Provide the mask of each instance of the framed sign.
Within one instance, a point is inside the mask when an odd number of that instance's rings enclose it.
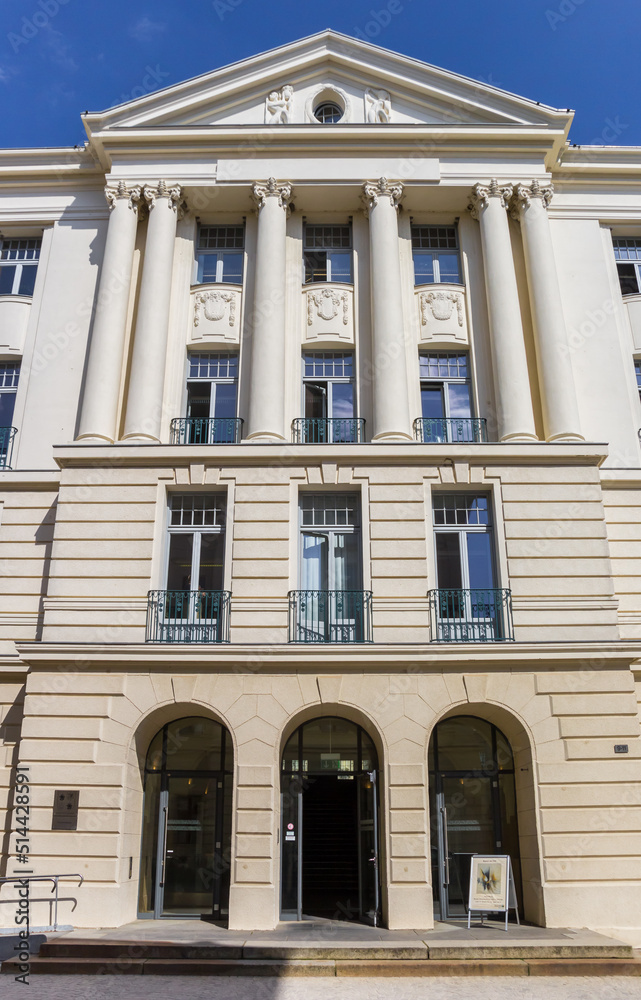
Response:
[[[480,912],[482,916],[487,913],[505,913],[505,923],[507,928],[509,910],[514,908],[518,924],[519,918],[510,856],[506,855],[472,855],[471,860],[468,907],[468,929],[471,925],[471,917],[472,911]]]

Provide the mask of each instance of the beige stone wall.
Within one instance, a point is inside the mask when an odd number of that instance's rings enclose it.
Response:
[[[618,603],[618,614],[622,639],[641,639],[641,481],[625,483],[614,480],[604,482],[603,495],[609,545],[613,570],[613,584]]]
[[[622,667],[550,661],[543,670],[497,667],[490,671],[446,669],[417,664],[371,673],[344,661],[340,666],[315,668],[303,659],[280,667],[235,663],[232,655],[226,668],[214,672],[203,665],[177,676],[173,666],[138,669],[124,662],[110,669],[70,660],[55,667],[36,667],[29,676],[20,759],[29,766],[33,785],[32,847],[36,871],[80,871],[87,880],[60,916],[82,926],[116,925],[135,918],[140,849],[142,794],[141,764],[152,736],[167,720],[197,713],[212,716],[228,726],[234,747],[234,812],[232,838],[230,924],[238,928],[272,927],[279,916],[279,763],[282,744],[302,720],[321,715],[342,715],[364,726],[377,744],[381,777],[381,872],[385,919],[391,927],[428,927],[432,919],[426,749],[435,723],[448,714],[470,714],[489,719],[506,733],[514,749],[526,918],[550,925],[633,929],[641,925],[638,899],[641,876],[641,806],[634,790],[641,750],[637,701],[630,671]],[[59,788],[80,788],[79,831],[50,831],[53,791]],[[629,755],[614,758],[613,744],[626,741]],[[46,917],[42,904],[34,903],[34,921]]]

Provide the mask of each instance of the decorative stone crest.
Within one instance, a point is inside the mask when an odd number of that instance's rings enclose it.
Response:
[[[143,191],[143,195],[150,212],[155,208],[157,198],[163,198],[168,199],[168,207],[174,211],[178,211],[180,218],[186,209],[186,204],[182,199],[182,189],[178,186],[169,187],[164,180],[160,180],[158,184],[155,188],[150,185],[145,185]]]
[[[223,319],[228,305],[229,309],[229,326],[234,328],[236,316],[236,297],[233,293],[215,290],[196,293],[195,300],[194,326],[199,327],[202,307],[206,320],[215,322]]]
[[[447,292],[440,291],[436,292],[421,293],[420,300],[421,321],[423,326],[427,325],[429,318],[429,310],[436,321],[448,321],[451,317],[454,308],[456,308],[459,327],[463,327],[463,299],[461,294],[457,292]]]
[[[514,187],[514,199],[510,214],[516,221],[520,221],[520,215],[522,210],[530,205],[532,199],[539,198],[547,211],[554,194],[554,186],[550,183],[543,186],[535,178],[530,185],[519,184]]]
[[[138,186],[128,188],[124,180],[120,180],[116,188],[105,186],[105,197],[108,203],[110,212],[113,210],[117,201],[123,199],[127,199],[130,210],[137,211],[139,202],[141,197],[141,188]]]
[[[481,210],[487,208],[490,198],[500,198],[502,207],[507,208],[513,192],[513,185],[506,185],[502,187],[498,184],[497,179],[492,179],[488,187],[478,183],[474,187],[468,209],[474,219],[478,220],[480,215]]]
[[[265,118],[265,124],[288,124],[292,122],[293,100],[294,91],[292,85],[285,85],[280,90],[270,92],[266,99]]]
[[[314,310],[319,318],[326,321],[330,321],[336,318],[342,306],[342,323],[346,326],[349,320],[349,305],[347,293],[329,289],[322,289],[316,292],[308,291],[307,296],[308,326],[312,326],[314,321]]]
[[[292,194],[292,186],[288,183],[278,183],[275,178],[270,177],[267,184],[254,183],[252,190],[252,196],[258,211],[264,207],[267,198],[272,197],[278,197],[280,207],[289,211],[289,204]]]
[[[391,122],[391,97],[388,91],[370,88],[366,91],[364,96],[365,104],[365,114],[366,122],[381,124]]]
[[[387,178],[381,177],[377,182],[366,181],[363,185],[361,198],[365,205],[365,211],[367,215],[378,203],[379,197],[388,197],[391,204],[397,211],[403,194],[403,185],[399,183],[390,183]]]

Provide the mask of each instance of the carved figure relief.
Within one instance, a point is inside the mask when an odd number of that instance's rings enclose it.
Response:
[[[293,86],[287,85],[278,91],[271,91],[266,100],[265,124],[288,124],[292,122],[293,100]]]
[[[201,317],[201,307],[206,319],[215,322],[223,319],[228,306],[229,308],[229,326],[234,327],[236,316],[236,296],[230,292],[214,291],[198,292],[195,297],[194,327],[199,326]]]
[[[347,326],[349,318],[349,310],[348,297],[345,292],[340,293],[331,289],[323,289],[317,292],[307,292],[308,326],[312,326],[314,319],[314,310],[318,317],[326,321],[330,321],[336,318],[342,306],[342,323]]]
[[[461,294],[456,292],[438,292],[421,293],[420,298],[421,322],[424,327],[430,319],[428,309],[434,319],[440,321],[447,321],[451,318],[453,310],[456,306],[459,327],[463,327],[463,300]]]
[[[371,88],[365,92],[365,107],[366,121],[369,123],[389,123],[391,120],[391,97],[388,91],[382,90],[375,90]]]

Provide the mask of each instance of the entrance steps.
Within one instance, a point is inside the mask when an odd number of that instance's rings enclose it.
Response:
[[[30,974],[87,975],[170,975],[269,977],[314,976],[377,977],[534,976],[641,976],[641,958],[627,945],[587,930],[573,930],[511,927],[507,933],[495,927],[468,930],[440,923],[434,931],[394,931],[333,923],[330,941],[326,924],[281,925],[275,931],[247,933],[227,931],[190,921],[164,928],[161,922],[141,921],[116,930],[77,932],[50,937],[31,958]],[[18,963],[11,959],[2,963],[1,973],[17,975]]]

